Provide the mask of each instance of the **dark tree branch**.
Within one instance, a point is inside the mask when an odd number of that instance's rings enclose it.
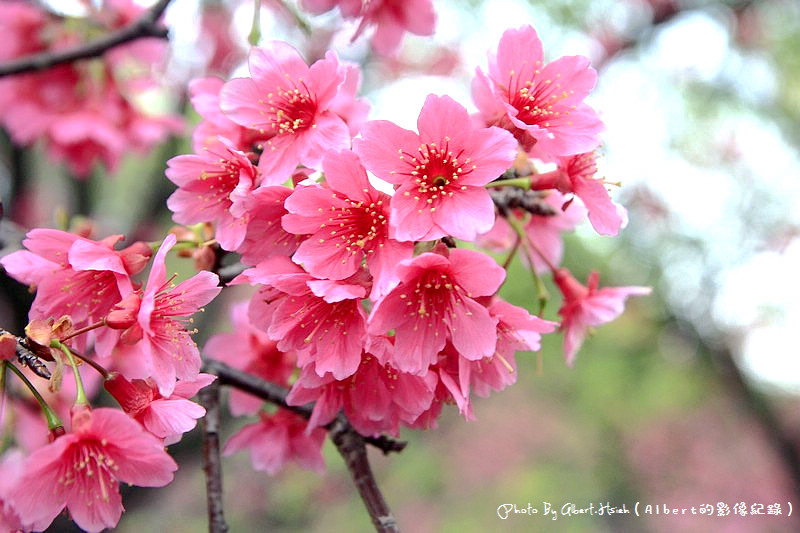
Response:
[[[168,35],[168,29],[157,22],[167,7],[171,0],[160,0],[147,10],[133,23],[94,41],[72,48],[64,50],[44,52],[0,64],[0,77],[44,70],[59,65],[83,59],[97,57],[115,47],[143,37],[152,37],[166,39]]]
[[[377,532],[400,532],[396,521],[377,484],[371,469],[369,462],[364,438],[351,427],[344,417],[340,416],[329,426],[329,436],[344,460],[355,485],[368,511]]]
[[[300,406],[287,405],[286,400],[289,391],[283,387],[269,382],[250,374],[235,369],[224,363],[214,360],[204,360],[203,371],[217,376],[220,384],[232,386],[256,396],[268,402],[293,412],[305,418],[310,418],[314,404]],[[365,442],[374,446],[379,449],[385,454],[402,451],[408,443],[383,436],[377,437],[363,437]],[[340,415],[341,420],[350,427],[344,416]],[[326,425],[329,430],[336,422]]]
[[[219,425],[220,418],[219,407],[219,381],[215,380],[214,382],[200,390],[198,394],[201,403],[206,410],[206,414],[202,421],[203,455],[203,468],[206,478],[207,502],[209,526],[209,533],[226,533],[228,529],[223,512],[223,497],[220,452]]]

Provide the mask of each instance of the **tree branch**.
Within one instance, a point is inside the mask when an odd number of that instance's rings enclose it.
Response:
[[[371,469],[369,462],[364,438],[353,429],[342,415],[329,426],[329,436],[343,458],[355,485],[367,509],[376,531],[381,532],[400,532],[396,521],[377,484]]]
[[[200,402],[206,410],[206,415],[202,418],[203,456],[203,468],[206,478],[207,504],[208,509],[209,533],[226,533],[228,529],[223,512],[221,459],[220,458],[219,425],[219,381],[216,380],[199,391],[198,395]]]
[[[145,11],[140,18],[131,24],[94,41],[73,48],[56,51],[48,51],[0,64],[0,77],[45,70],[58,65],[72,62],[78,60],[96,57],[115,47],[143,37],[152,37],[166,39],[168,35],[168,28],[156,23],[167,7],[171,0],[159,0],[155,4]]]

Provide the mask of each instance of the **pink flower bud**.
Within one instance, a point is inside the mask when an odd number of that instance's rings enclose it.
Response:
[[[137,322],[137,317],[141,301],[140,296],[136,293],[131,293],[113,307],[106,317],[105,322],[107,326],[113,329],[117,329],[124,330],[129,328]]]
[[[150,246],[146,242],[138,241],[119,252],[125,268],[131,275],[142,271],[152,256],[153,252]]]

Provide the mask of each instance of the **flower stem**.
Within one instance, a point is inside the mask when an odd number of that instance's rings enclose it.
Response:
[[[555,267],[552,264],[536,245],[529,239],[528,239],[523,226],[519,221],[512,217],[508,217],[506,220],[516,232],[518,237],[523,244],[530,263],[530,270],[538,296],[539,308],[537,315],[541,317],[549,299],[549,294],[541,278],[537,272],[534,264],[532,252],[536,253],[547,265],[551,270],[555,271]]]
[[[74,357],[71,351],[67,346],[56,339],[53,339],[50,346],[54,348],[59,349],[66,355],[72,367],[76,385],[77,392],[76,396],[75,405],[89,405],[85,392],[81,377]]]
[[[98,328],[104,326],[105,322],[102,320],[93,324],[83,327],[60,339],[61,342],[65,341],[79,335]]]
[[[23,373],[14,365],[4,361],[3,366],[10,369],[15,373],[31,392],[34,397],[39,404],[46,417],[48,425],[48,429],[52,431],[59,427],[63,427],[63,423],[57,415],[44,399],[35,387]]]
[[[248,39],[249,44],[253,46],[257,46],[261,38],[260,20],[261,0],[254,0],[254,9],[251,29],[249,34]]]
[[[527,190],[531,189],[531,180],[530,176],[524,176],[526,177],[521,177],[496,180],[488,183],[484,186],[487,188],[510,186],[521,188]]]

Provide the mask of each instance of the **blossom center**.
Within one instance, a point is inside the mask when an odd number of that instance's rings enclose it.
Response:
[[[532,81],[526,81],[523,87],[514,92],[509,92],[509,103],[518,111],[517,118],[527,124],[534,124],[546,127],[550,126],[549,120],[568,115],[572,107],[560,105],[561,101],[569,97],[574,91],[564,91],[558,75],[556,81],[548,79],[540,81],[534,87]]]
[[[268,108],[270,115],[270,123],[276,135],[294,134],[313,126],[317,108],[317,104],[304,83],[300,80],[301,88],[280,89],[275,93],[270,93],[267,98]]]
[[[83,493],[88,486],[96,485],[99,490],[99,494],[81,494],[87,500],[100,499],[105,502],[109,501],[110,495],[115,489],[117,482],[115,473],[119,468],[116,463],[104,450],[107,444],[105,439],[98,440],[92,439],[74,445],[71,463],[71,468],[65,468],[58,482],[66,486],[77,485]],[[86,483],[87,480],[96,480],[92,483]]]
[[[332,193],[334,200],[339,199],[344,203],[339,206],[331,205],[327,221],[321,225],[321,229],[329,229],[328,235],[338,249],[342,247],[348,252],[354,254],[362,252],[373,253],[373,245],[377,245],[381,237],[386,235],[387,229],[387,219],[384,213],[383,200],[379,199],[368,202],[362,201],[356,201],[345,197],[339,198],[336,193]],[[320,239],[321,244],[326,239]]]
[[[432,212],[436,210],[438,203],[443,199],[453,196],[454,192],[458,190],[465,190],[466,186],[460,185],[459,180],[473,171],[476,167],[467,156],[462,161],[463,149],[455,153],[450,148],[449,143],[450,139],[445,137],[443,147],[433,143],[421,144],[416,155],[405,153],[401,155],[404,160],[408,159],[413,169],[410,174],[414,181],[414,190],[404,192],[405,196],[413,196],[415,201],[427,204],[427,208]]]

